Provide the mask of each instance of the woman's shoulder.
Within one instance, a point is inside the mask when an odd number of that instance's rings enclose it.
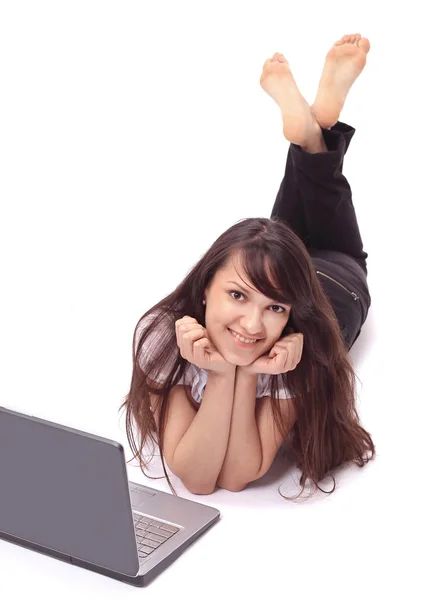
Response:
[[[168,374],[172,368],[178,356],[178,346],[173,347],[169,346],[171,339],[175,334],[172,321],[172,315],[162,311],[154,310],[142,317],[137,324],[134,339],[134,349],[142,369],[146,372],[146,368],[153,367],[153,372],[151,378],[160,383],[164,382]],[[168,347],[169,351],[164,354],[164,346]]]
[[[150,345],[156,342],[160,337],[168,332],[171,332],[174,325],[173,320],[173,315],[165,311],[156,309],[157,310],[152,311],[141,317],[136,327],[136,346],[142,335],[153,323],[154,325],[150,331],[151,337],[148,335],[144,342],[144,344]]]
[[[148,311],[139,321],[138,325],[144,328],[152,323],[157,320],[161,325],[165,324],[167,325],[172,322],[173,318],[173,314],[161,309],[153,309],[155,310]]]

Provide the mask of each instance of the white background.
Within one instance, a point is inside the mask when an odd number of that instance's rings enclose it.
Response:
[[[365,70],[353,86],[340,119],[357,129],[344,163],[344,172],[350,183],[368,261],[372,305],[367,322],[351,353],[358,378],[359,413],[376,446],[378,458],[364,468],[348,467],[339,474],[337,492],[295,505],[280,498],[276,485],[285,480],[284,493],[297,492],[297,471],[277,476],[276,467],[263,479],[237,495],[220,489],[211,496],[194,497],[179,484],[178,493],[221,509],[223,519],[143,591],[0,540],[0,587],[4,597],[120,598],[143,593],[150,598],[254,597],[362,598],[439,597],[436,576],[438,531],[436,433],[439,398],[436,385],[438,281],[437,249],[437,39],[430,1],[368,3],[226,2],[18,1],[0,3],[0,245],[1,267],[0,326],[0,405],[120,441],[129,455],[120,405],[130,385],[132,335],[139,316],[175,288],[222,231],[244,217],[269,216],[284,173],[288,143],[283,137],[280,110],[258,85],[264,61],[278,51],[286,55],[303,96],[312,104],[327,50],[344,34],[360,32],[372,42]],[[129,479],[168,490],[165,480],[149,481],[131,465]]]

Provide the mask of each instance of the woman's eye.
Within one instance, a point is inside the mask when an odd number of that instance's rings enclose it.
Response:
[[[271,305],[275,307],[275,308],[279,308],[281,309],[280,311],[276,310],[272,312],[274,312],[278,314],[280,314],[283,312],[285,312],[285,310],[283,307],[276,305]],[[231,295],[236,294],[237,294],[244,297],[244,294],[240,292],[236,291],[230,291]],[[239,299],[235,298],[233,298],[237,300]]]
[[[280,311],[273,311],[280,314],[281,312],[285,312],[285,309],[284,308],[277,305],[272,305],[276,307],[276,308],[280,308],[282,310]]]
[[[232,294],[237,294],[242,296],[243,294],[239,292],[235,291],[232,291],[231,294],[234,295]],[[238,298],[233,298],[236,299]]]

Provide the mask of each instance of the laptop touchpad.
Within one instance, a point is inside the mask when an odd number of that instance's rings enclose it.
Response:
[[[141,506],[147,501],[148,497],[155,495],[156,494],[152,493],[140,492],[134,490],[130,492],[131,501],[133,506]]]

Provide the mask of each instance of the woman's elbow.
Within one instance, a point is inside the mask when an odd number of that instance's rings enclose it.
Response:
[[[210,485],[200,483],[186,482],[182,480],[185,487],[189,492],[195,495],[208,495],[213,493],[216,489],[216,485]]]
[[[228,491],[235,492],[240,492],[244,490],[247,486],[248,482],[244,483],[234,482],[229,482],[225,483],[217,484],[219,485],[217,486]]]

